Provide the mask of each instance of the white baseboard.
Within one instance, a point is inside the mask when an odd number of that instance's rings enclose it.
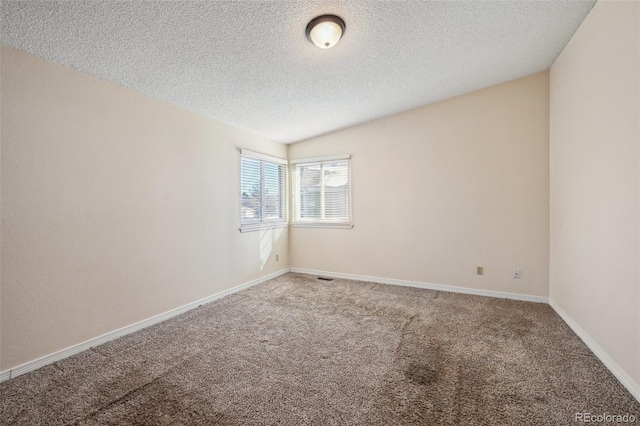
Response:
[[[171,310],[139,322],[124,327],[75,345],[1,372],[0,373],[0,383],[26,373],[71,356],[107,342],[148,327],[195,308],[201,305],[210,303],[221,298],[277,277],[290,271],[288,269],[283,269],[252,281],[242,284]]]
[[[599,360],[603,363],[628,391],[632,394],[634,398],[640,402],[640,384],[636,383],[607,353],[603,348],[599,346],[593,338],[583,329],[558,305],[553,300],[549,300],[549,304],[555,311],[575,333],[589,348]]]
[[[312,270],[296,268],[291,268],[290,272],[305,274],[360,281],[364,281],[377,283],[412,287],[449,292],[510,299],[548,304],[548,298],[540,296],[527,295],[478,289],[469,288],[445,285],[393,279],[374,277],[332,272]]]

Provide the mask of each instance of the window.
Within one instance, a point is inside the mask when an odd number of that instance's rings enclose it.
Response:
[[[265,226],[286,226],[286,160],[268,156],[248,151],[241,150],[241,231],[259,229]]]
[[[350,161],[350,156],[343,156],[319,159],[295,161],[293,165],[294,187],[293,199],[294,213],[294,226],[322,226],[352,228],[351,220]]]

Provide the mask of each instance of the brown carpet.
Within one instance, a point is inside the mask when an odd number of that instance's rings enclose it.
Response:
[[[640,415],[640,406],[548,305],[344,280],[325,282],[308,275],[288,274],[196,309],[165,322],[0,384],[0,420],[1,424],[164,425],[330,424],[391,425],[396,424],[461,425],[573,424],[575,412]]]

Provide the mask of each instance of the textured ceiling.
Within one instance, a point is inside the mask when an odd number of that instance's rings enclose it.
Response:
[[[167,102],[281,142],[293,142],[361,123],[548,69],[596,1],[370,1],[188,1],[184,2],[102,1],[87,2],[55,1],[3,1],[2,8],[1,40],[5,44],[85,72]],[[313,17],[329,13],[341,16],[348,26],[342,41],[332,49],[319,49],[305,38],[305,27]]]

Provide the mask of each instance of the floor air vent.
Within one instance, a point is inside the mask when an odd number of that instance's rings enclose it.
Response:
[[[333,278],[325,277],[318,277],[318,280],[329,281],[333,281]]]

